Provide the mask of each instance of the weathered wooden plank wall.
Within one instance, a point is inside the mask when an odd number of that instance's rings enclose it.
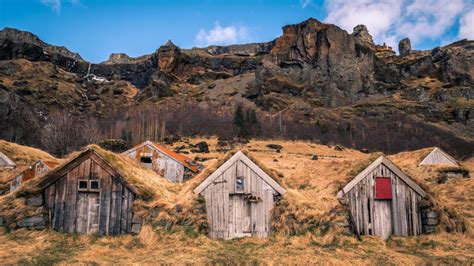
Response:
[[[147,145],[144,145],[129,153],[128,156],[137,160],[140,161],[141,154],[152,154],[152,161],[151,165],[147,164],[142,164],[152,169],[159,174],[172,182],[183,182],[185,167],[181,164],[161,151],[151,147]]]
[[[455,159],[446,154],[442,151],[438,149],[434,149],[428,156],[424,158],[420,165],[443,165],[458,166],[458,164],[455,160]]]
[[[206,202],[207,216],[210,229],[210,237],[227,239],[252,235],[262,237],[267,237],[271,231],[271,210],[274,204],[274,196],[278,193],[261,178],[248,166],[243,162],[239,160],[226,169],[217,179],[203,191]],[[244,189],[243,193],[236,192],[236,180],[238,176],[244,177]],[[248,200],[249,195],[258,200]]]
[[[55,182],[46,187],[44,191],[45,205],[50,211],[51,224],[54,230],[71,233],[75,232],[82,233],[97,233],[101,235],[113,235],[131,232],[131,223],[133,212],[133,203],[135,196],[128,188],[124,186],[103,166],[103,162],[92,158],[88,158],[81,163]],[[96,192],[82,192],[78,191],[78,179],[95,180],[99,180],[100,184],[100,191]],[[99,221],[95,229],[95,221]]]
[[[353,187],[347,194],[349,200],[350,210],[358,232],[363,235],[376,235],[385,238],[392,234],[404,236],[413,235],[417,235],[421,233],[421,215],[418,208],[418,203],[422,198],[402,180],[383,164],[381,164],[372,171],[368,173],[366,177]],[[374,199],[375,177],[390,177],[392,188],[392,200],[378,200]]]

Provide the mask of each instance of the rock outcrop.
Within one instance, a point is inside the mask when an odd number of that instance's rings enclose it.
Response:
[[[406,56],[411,54],[412,52],[411,43],[409,38],[405,38],[401,40],[400,41],[398,45],[399,52],[400,56]]]
[[[252,91],[247,95],[256,99],[256,103],[270,109],[272,104],[265,103],[265,96],[274,93],[282,93],[294,96],[318,99],[319,105],[331,107],[349,104],[363,96],[373,89],[373,60],[374,54],[372,50],[359,44],[354,36],[334,25],[322,23],[314,19],[310,19],[302,23],[283,27],[283,36],[279,37],[269,55],[263,57],[262,62],[256,70],[256,83]]]
[[[375,44],[366,26],[358,24],[350,34],[335,25],[327,24],[311,18],[301,23],[283,27],[283,35],[270,42],[186,49],[182,49],[170,41],[161,46],[153,53],[133,58],[121,53],[111,55],[108,61],[97,64],[86,62],[79,55],[61,47],[46,44],[33,34],[12,29],[4,29],[0,34],[0,137],[38,146],[42,129],[51,111],[60,110],[81,118],[96,117],[115,119],[117,110],[128,110],[133,113],[144,103],[155,102],[168,106],[170,110],[196,105],[207,110],[214,110],[224,117],[231,117],[236,105],[242,104],[256,110],[260,117],[271,117],[270,122],[278,125],[283,137],[287,130],[303,127],[295,136],[318,140],[324,143],[336,143],[349,147],[396,152],[403,148],[413,149],[428,145],[436,145],[440,138],[453,147],[450,152],[462,154],[472,154],[474,111],[472,100],[474,96],[474,41],[464,40],[427,51],[413,51],[407,38],[400,42],[398,56],[389,45]],[[403,139],[403,144],[386,143],[388,139]],[[383,132],[374,129],[384,128]]]
[[[357,25],[353,30],[352,36],[354,36],[359,43],[367,46],[372,47],[375,45],[373,39],[368,30],[366,26],[361,24],[362,25]]]

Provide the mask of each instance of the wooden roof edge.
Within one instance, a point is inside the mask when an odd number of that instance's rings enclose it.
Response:
[[[438,147],[434,147],[434,148],[429,154],[425,156],[421,162],[420,162],[418,166],[423,165],[425,165],[424,162],[430,155],[437,151],[438,151],[444,155],[447,159],[451,161],[458,166],[460,165],[458,161],[453,157],[447,153],[442,149]]]
[[[132,152],[146,145],[150,145],[151,146],[162,153],[163,153],[168,157],[172,159],[181,165],[189,169],[194,173],[198,173],[199,171],[197,167],[194,170],[193,168],[190,164],[186,162],[189,165],[185,165],[180,161],[176,158],[164,151],[163,150],[161,146],[154,145],[156,144],[151,141],[147,140],[143,142],[139,144],[138,144],[124,152],[120,153],[123,155],[127,155]],[[187,157],[187,156],[182,155],[185,157],[191,160],[192,162],[192,159]],[[172,151],[168,149],[170,152],[174,152]],[[162,147],[165,148],[167,147]]]
[[[237,159],[238,158],[238,154],[242,151],[238,151],[230,158],[222,164],[210,175],[200,184],[193,190],[194,193],[199,194],[206,188],[222,173],[224,168],[226,169],[232,165]]]
[[[381,155],[368,166],[358,174],[347,184],[346,184],[338,194],[338,198],[340,194],[342,198],[347,192],[348,192],[358,183],[371,171],[378,165],[382,162],[382,157],[383,159],[384,155]]]
[[[410,187],[423,197],[426,195],[426,192],[407,175],[390,160],[384,155],[381,155],[362,171],[345,186],[342,190],[337,193],[337,198],[342,198],[347,193],[358,183],[371,171],[376,167],[381,164],[383,164],[387,167],[398,176]]]
[[[286,193],[286,190],[282,187],[268,174],[249,158],[243,153],[241,152],[242,155],[241,158],[247,165],[248,166],[258,174],[260,175],[263,180],[280,194],[283,195]]]
[[[406,174],[390,160],[384,156],[383,160],[383,164],[384,164],[391,170],[396,174],[410,187],[423,197],[425,197],[427,193],[417,184]]]
[[[123,173],[113,166],[98,153],[93,148],[89,147],[83,151],[75,157],[70,160],[66,162],[61,166],[59,166],[44,175],[42,180],[38,181],[38,186],[42,189],[46,188],[60,178],[71,169],[75,167],[87,159],[87,155],[91,155],[93,154],[99,158],[109,169],[112,173],[113,178],[119,179],[117,180],[124,184],[136,195],[141,195],[140,191],[134,186],[129,182],[124,177]]]
[[[242,151],[237,151],[234,155],[221,165],[209,176],[199,185],[194,189],[194,193],[199,194],[205,189],[229,167],[239,159],[243,161],[262,178],[265,182],[282,195],[286,193],[286,190],[282,187],[266,173],[257,165],[245,155]]]
[[[16,166],[16,163],[5,154],[4,153],[0,151],[0,158],[1,158],[8,164],[6,165],[12,166]]]
[[[93,151],[93,150],[89,148],[79,153],[78,155],[71,159],[65,162],[54,169],[45,174],[38,182],[37,185],[42,189],[46,188],[48,186],[53,183],[67,172],[68,168],[72,165],[79,164],[84,160],[82,160],[85,155]],[[72,168],[74,167],[73,165]]]

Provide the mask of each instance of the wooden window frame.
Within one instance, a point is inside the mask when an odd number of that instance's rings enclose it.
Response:
[[[89,180],[88,185],[89,191],[96,192],[100,192],[100,180]],[[97,182],[98,186],[97,188],[92,188],[92,184],[93,182]]]
[[[96,179],[79,179],[78,182],[77,189],[78,187],[78,192],[100,192],[100,180]],[[93,182],[97,182],[98,186],[98,188],[92,188],[92,184]],[[85,182],[86,184],[86,188],[80,188],[81,182]]]
[[[87,179],[78,179],[78,183],[77,186],[78,192],[87,192],[89,187],[89,183]],[[81,188],[81,182],[85,182],[86,184],[86,188]]]

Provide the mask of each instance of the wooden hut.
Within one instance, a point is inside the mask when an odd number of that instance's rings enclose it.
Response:
[[[182,182],[192,177],[193,174],[198,172],[199,168],[196,162],[185,156],[172,151],[158,144],[146,140],[145,142],[137,145],[124,153],[126,155],[138,161],[143,165],[153,170],[170,181],[178,183]]]
[[[352,227],[356,234],[365,235],[375,235],[385,239],[393,234],[402,236],[417,235],[422,232],[422,226],[421,215],[419,207],[419,202],[427,193],[389,160],[386,156],[381,156],[361,172],[338,193],[338,197],[347,201],[349,208],[349,216]]]
[[[10,192],[12,192],[18,188],[22,183],[34,178],[39,177],[45,174],[56,167],[58,163],[50,161],[37,160],[34,164],[33,164],[22,171],[17,175],[9,182]]]
[[[437,147],[435,147],[421,162],[419,165],[438,165],[455,166],[459,166],[458,162],[456,160],[441,149]]]
[[[16,165],[10,158],[0,151],[0,168],[12,169],[16,167]]]
[[[239,151],[223,164],[200,184],[193,192],[203,195],[206,203],[207,218],[210,230],[209,235],[213,238],[219,238],[228,239],[249,236],[267,237],[271,231],[271,211],[275,203],[275,199],[284,194],[285,190],[273,179],[243,153]]]
[[[108,160],[95,149],[89,148],[62,165],[51,171],[37,182],[43,192],[44,204],[49,211],[50,223],[52,228],[61,232],[87,234],[114,235],[132,232],[132,221],[134,200],[141,194],[129,181],[131,177],[122,173],[112,164],[113,160]],[[113,157],[109,153],[104,156]]]

